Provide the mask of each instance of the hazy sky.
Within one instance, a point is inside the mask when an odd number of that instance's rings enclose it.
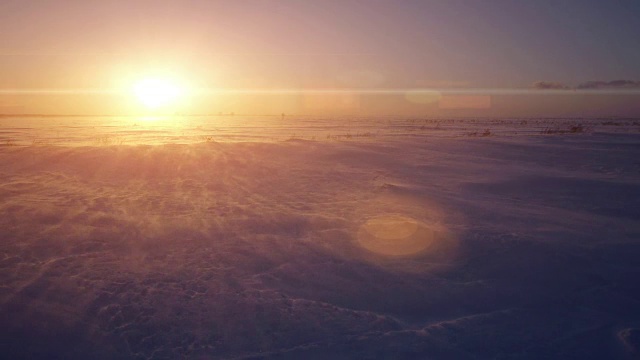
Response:
[[[188,80],[193,86],[215,88],[283,89],[348,88],[527,88],[537,81],[546,81],[574,87],[587,81],[640,80],[640,0],[598,1],[591,0],[559,1],[388,0],[334,1],[273,0],[201,1],[82,1],[76,0],[4,1],[0,4],[0,88],[6,90],[0,99],[0,108],[69,109],[96,106],[95,101],[38,95],[9,95],[10,89],[120,89],[131,79],[155,72],[174,73]],[[241,99],[216,100],[198,99],[197,106],[204,111],[203,103],[215,104],[209,110],[251,106],[250,95]],[[266,107],[262,99],[259,108],[278,111],[278,107],[299,109],[304,100],[275,99]],[[352,102],[362,109],[371,101],[356,95],[340,100],[347,109]],[[433,104],[417,101],[401,111],[427,112]],[[636,111],[633,102],[617,99],[613,108]],[[568,109],[578,110],[584,101],[559,99],[556,105],[562,108],[564,102],[573,103]],[[103,99],[101,111],[107,111],[116,101]],[[506,103],[496,95],[490,106]],[[536,99],[526,102],[535,108]],[[640,87],[630,82],[625,88]]]

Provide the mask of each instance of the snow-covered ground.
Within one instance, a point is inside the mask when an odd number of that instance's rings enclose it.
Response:
[[[214,116],[182,118],[0,118],[0,358],[145,359],[184,358],[362,359],[609,358],[632,359],[640,355],[640,119],[511,119],[331,118]]]

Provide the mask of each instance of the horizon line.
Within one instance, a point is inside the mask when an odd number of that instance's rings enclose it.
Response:
[[[310,94],[349,94],[372,95],[490,95],[640,95],[640,88],[618,88],[584,89],[573,88],[567,89],[504,88],[311,88],[307,89],[285,88],[263,89],[239,88],[196,88],[185,92],[195,96],[210,95],[285,95]],[[130,94],[132,90],[88,88],[9,88],[0,90],[0,95],[119,95]]]

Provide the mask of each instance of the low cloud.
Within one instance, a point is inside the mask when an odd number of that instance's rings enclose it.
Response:
[[[576,89],[580,90],[601,89],[640,89],[640,81],[628,80],[614,80],[612,81],[590,81],[584,82],[576,86],[575,88],[560,82],[550,81],[540,81],[534,82],[531,86],[532,89],[545,90],[569,90]]]
[[[571,89],[570,87],[565,84],[559,82],[541,81],[537,81],[539,82],[534,82],[531,87],[535,89],[548,90],[566,90]]]
[[[640,81],[626,80],[615,80],[613,81],[589,81],[578,85],[577,89],[640,89]]]

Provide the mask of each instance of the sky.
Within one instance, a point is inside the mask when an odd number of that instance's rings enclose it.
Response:
[[[127,91],[136,80],[159,75],[179,78],[191,88],[212,90],[198,92],[172,111],[191,113],[327,113],[457,115],[603,115],[640,116],[639,95],[634,94],[640,86],[640,2],[632,0],[595,1],[437,0],[341,0],[311,1],[289,0],[197,1],[93,1],[59,0],[21,1],[5,0],[0,5],[0,113],[125,113],[141,110]],[[531,93],[505,94],[504,89],[527,89]],[[437,89],[445,92],[419,92],[426,89]],[[331,93],[314,93],[318,90],[335,90]],[[584,84],[592,84],[586,93]]]

